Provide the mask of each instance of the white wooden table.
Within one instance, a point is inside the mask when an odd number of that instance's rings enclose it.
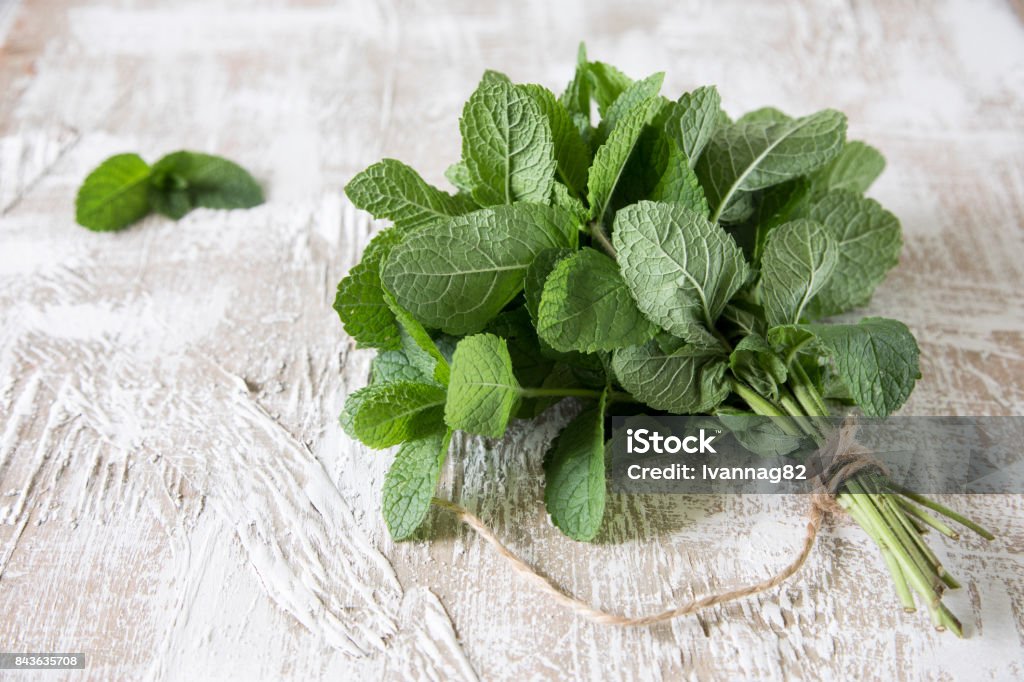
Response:
[[[560,90],[571,73],[577,40],[635,77],[666,68],[666,94],[716,82],[731,113],[771,104],[797,114],[831,106],[849,113],[851,134],[884,150],[890,166],[871,193],[903,219],[906,244],[901,262],[868,311],[905,319],[921,340],[924,375],[907,414],[1024,414],[1024,26],[1020,1],[754,3],[731,1],[633,3],[313,2],[0,0],[0,651],[86,651],[89,667],[66,677],[98,679],[576,679],[781,678],[1020,679],[1024,674],[1024,497],[987,495],[953,501],[1001,534],[990,544],[968,537],[939,551],[966,581],[952,601],[971,638],[935,634],[924,615],[901,613],[876,550],[846,518],[829,526],[804,572],[781,590],[651,629],[608,629],[566,615],[525,586],[476,538],[439,513],[430,519],[427,542],[391,543],[379,515],[380,484],[392,455],[368,451],[342,434],[335,420],[347,393],[366,382],[370,354],[353,348],[330,309],[334,288],[378,226],[348,204],[340,189],[355,172],[383,156],[402,158],[437,183],[459,152],[457,116],[485,66]],[[788,560],[801,540],[805,499],[779,497],[616,498],[599,544],[572,544],[546,523],[538,474],[542,450],[566,415],[557,409],[500,442],[458,439],[446,476],[445,493],[465,501],[553,579],[604,606],[639,612],[760,577]],[[93,234],[73,224],[73,194],[86,173],[109,154],[137,150],[150,160],[179,147],[223,154],[252,169],[267,189],[267,205],[245,212],[196,211],[178,223],[154,218],[120,234]],[[0,674],[5,679],[58,679],[58,673]]]

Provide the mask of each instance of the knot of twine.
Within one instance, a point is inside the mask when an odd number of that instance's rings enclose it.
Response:
[[[821,459],[829,464],[816,477],[804,540],[796,557],[779,571],[757,583],[708,595],[662,611],[642,616],[629,616],[604,610],[570,594],[510,550],[482,520],[467,509],[451,501],[433,497],[433,504],[453,513],[460,521],[472,529],[502,557],[506,560],[514,571],[558,604],[595,623],[622,626],[652,625],[695,613],[709,607],[749,597],[772,589],[780,585],[800,570],[812,551],[817,535],[826,515],[841,509],[834,499],[844,482],[856,474],[869,470],[885,472],[884,467],[862,446],[856,442],[856,424],[848,419],[834,431],[819,451]]]

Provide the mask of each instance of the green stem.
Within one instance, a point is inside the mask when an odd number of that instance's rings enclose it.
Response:
[[[916,493],[914,493],[900,486],[889,484],[889,487],[899,494],[946,517],[970,529],[987,540],[993,540],[995,536],[989,531],[976,523],[956,512],[930,499]]]
[[[595,221],[590,224],[590,234],[594,241],[599,244],[604,251],[613,259],[617,259],[617,252],[609,239],[604,229],[603,224],[599,221]]]
[[[776,418],[776,422],[788,435],[800,437],[803,433],[797,424],[792,421],[785,413],[738,380],[732,379],[732,390],[743,399],[756,414]]]
[[[841,495],[837,498],[839,503],[851,516],[879,548],[894,582],[894,588],[905,611],[909,613],[916,611],[916,606],[905,576],[893,553],[875,531],[872,525],[863,514],[858,506],[851,501],[849,495]]]
[[[924,523],[950,538],[956,540],[960,538],[959,534],[942,521],[929,514],[909,500],[901,496],[897,495],[893,497],[899,505],[909,513]]]
[[[812,436],[819,444],[823,442],[823,435],[810,420],[809,418],[804,415],[796,401],[784,386],[780,392],[779,402],[786,411],[808,435]]]

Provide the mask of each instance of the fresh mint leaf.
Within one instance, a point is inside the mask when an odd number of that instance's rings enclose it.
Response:
[[[833,190],[846,190],[858,193],[864,193],[885,168],[885,159],[878,150],[860,141],[849,141],[843,147],[838,156],[811,176],[815,192],[825,192]]]
[[[753,229],[753,243],[751,251],[751,263],[759,268],[769,234],[779,225],[798,218],[806,217],[809,197],[811,193],[811,184],[803,177],[771,187],[762,192],[746,229]]]
[[[420,439],[407,441],[401,445],[391,466],[386,475],[382,495],[382,508],[385,522],[392,537],[397,541],[409,538],[423,522],[429,510],[451,440],[451,431],[442,429],[436,433]]]
[[[87,176],[76,197],[76,220],[80,225],[94,231],[113,231],[120,230],[143,218],[150,210],[148,185],[151,175],[151,169],[142,158],[135,154],[120,154],[108,158]]]
[[[574,220],[578,227],[585,226],[589,219],[589,210],[580,199],[570,194],[570,191],[563,183],[556,181],[553,186],[551,205],[555,206],[571,216]]]
[[[402,239],[402,235],[397,229],[389,228],[377,234],[366,248],[361,262],[353,266],[345,278],[339,283],[333,307],[338,314],[347,333],[356,340],[358,346],[386,349],[395,349],[399,347],[400,339],[394,316],[385,299],[380,277],[380,267],[383,260]]]
[[[684,94],[672,106],[668,117],[665,122],[664,128],[669,137],[688,160],[691,169],[696,163],[712,135],[722,122],[720,96],[715,86],[704,86]]]
[[[577,57],[577,64],[573,78],[562,95],[560,101],[575,121],[582,121],[589,128],[591,101],[591,77],[589,73],[585,44],[581,42],[578,48]]]
[[[537,332],[542,339],[555,349],[563,352],[574,351],[585,352],[608,351],[645,342],[654,336],[658,329],[646,319],[636,306],[615,262],[607,256],[591,248],[585,248],[557,263],[546,280],[537,317]]]
[[[678,340],[661,338],[640,345],[617,350],[613,354],[612,368],[621,385],[636,399],[655,409],[678,414],[696,414],[708,412],[723,401],[730,391],[726,375],[728,368],[727,361],[718,347],[689,344]],[[664,349],[659,341],[666,342]]]
[[[607,399],[604,392],[597,405],[586,410],[572,420],[556,439],[544,462],[545,480],[545,505],[553,523],[568,536],[578,541],[591,541],[599,532],[605,510],[606,493],[604,433],[604,416]]]
[[[561,249],[547,249],[539,253],[527,269],[524,281],[524,295],[526,306],[532,320],[536,324],[543,293],[547,279],[558,262],[570,256],[574,253],[571,249],[563,248]]]
[[[856,324],[808,324],[773,328],[768,335],[773,344],[781,344],[792,347],[811,337],[816,344],[816,348],[831,359],[842,382],[849,390],[851,398],[868,417],[885,417],[897,410],[906,401],[920,376],[918,346],[911,332],[902,322],[878,317],[869,317]]]
[[[648,198],[653,201],[668,203],[676,203],[686,207],[707,218],[709,211],[708,204],[698,178],[684,152],[670,139],[665,136],[665,150],[666,158],[662,175]]]
[[[474,186],[467,165],[461,160],[448,167],[445,171],[445,176],[451,184],[467,197],[471,196]]]
[[[603,116],[596,133],[596,140],[599,144],[603,144],[617,124],[634,109],[658,97],[664,78],[664,72],[659,72],[639,81],[630,84],[614,101],[607,109]]]
[[[596,151],[588,180],[588,199],[592,218],[601,224],[608,219],[611,200],[616,188],[619,184],[630,157],[636,147],[657,103],[653,97],[639,102],[627,113],[623,115],[603,145]]]
[[[556,172],[555,150],[551,130],[541,109],[527,93],[503,79],[485,77],[465,105],[460,123],[463,142],[462,157],[466,164],[473,187],[473,197],[477,203],[486,206],[524,201],[541,203],[549,201]]]
[[[620,210],[616,216],[613,239],[623,277],[641,311],[651,320],[676,336],[686,337],[693,326],[705,324],[710,330],[726,304],[745,282],[749,273],[741,251],[724,231],[699,214],[680,205],[643,201]]]
[[[801,219],[782,224],[771,233],[762,260],[761,286],[764,309],[769,327],[799,323],[812,299],[829,283],[839,259],[839,251],[835,240],[827,229],[821,224],[811,220]]]
[[[838,259],[834,274],[812,301],[808,309],[808,316],[815,318],[839,314],[867,304],[876,288],[884,279],[889,270],[897,265],[902,245],[901,229],[898,219],[875,201],[846,190],[834,190],[814,200],[808,212],[810,217],[824,225],[837,243]]]
[[[459,335],[480,331],[522,288],[525,272],[538,253],[549,248],[568,248],[574,246],[578,230],[573,219],[559,209],[535,204],[520,203],[478,211],[454,218],[448,222],[425,226],[408,234],[392,251],[382,267],[382,281],[400,305],[426,326]]]
[[[152,166],[151,191],[158,194],[162,193],[179,194],[179,198],[167,200],[170,205],[181,201],[180,193],[184,192],[191,207],[222,209],[250,208],[263,203],[264,199],[261,187],[247,171],[236,163],[220,157],[202,153],[186,151],[179,151],[164,156]]]
[[[605,116],[609,108],[614,102],[632,83],[633,80],[611,65],[601,62],[590,62],[587,68],[591,87],[591,93],[598,106],[599,113],[601,117]]]
[[[369,447],[378,449],[390,447],[405,441],[423,437],[436,430],[442,421],[445,402],[445,388],[433,384],[410,382],[374,384],[362,390],[351,420],[352,429],[357,438]]]
[[[496,438],[502,436],[519,400],[521,389],[514,375],[512,363],[505,340],[492,334],[480,334],[466,337],[459,342],[453,358],[451,381],[449,388],[450,397],[444,411],[444,418],[449,427],[480,435]]]
[[[346,195],[357,207],[367,211],[376,218],[391,220],[399,230],[411,230],[429,223],[446,220],[476,208],[466,197],[452,196],[428,184],[410,167],[394,159],[385,159],[372,165],[354,177],[345,188]]]
[[[384,297],[385,302],[392,312],[402,332],[403,344],[407,356],[423,373],[433,377],[438,383],[445,386],[449,384],[450,372],[449,364],[434,341],[421,324],[407,311],[401,307],[390,293],[385,292]]]
[[[763,114],[750,121],[720,127],[711,138],[695,167],[712,209],[711,220],[716,223],[732,202],[750,200],[742,198],[745,194],[790,180],[820,168],[839,154],[845,141],[846,120],[844,115],[834,110],[826,110],[798,119],[779,120],[773,115]]]
[[[737,119],[736,124],[763,123],[771,124],[792,122],[793,118],[776,108],[772,107],[764,107],[746,113]]]
[[[530,96],[544,115],[547,121],[552,134],[558,179],[577,196],[586,195],[587,177],[591,159],[589,148],[581,136],[569,113],[550,91],[539,85],[527,84],[519,87]]]
[[[378,353],[371,362],[370,369],[370,383],[376,384],[410,382],[421,383],[427,383],[433,381],[432,373],[426,375],[419,366],[411,361],[405,351],[401,349],[385,350]]]

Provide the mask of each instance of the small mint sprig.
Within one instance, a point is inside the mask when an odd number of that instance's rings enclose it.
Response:
[[[250,208],[264,202],[262,189],[250,173],[232,161],[212,155],[187,151],[178,151],[165,156],[150,167],[137,153],[119,154],[108,158],[87,176],[76,197],[76,222],[92,231],[118,231],[142,219],[152,211],[177,220],[196,207],[221,209]]]

